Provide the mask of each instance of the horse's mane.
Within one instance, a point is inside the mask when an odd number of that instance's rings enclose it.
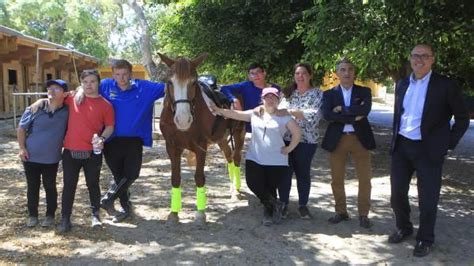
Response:
[[[185,58],[181,57],[177,58],[175,63],[173,66],[173,70],[175,74],[178,81],[183,82],[191,78],[195,78],[197,77],[197,73],[195,68],[189,60]]]

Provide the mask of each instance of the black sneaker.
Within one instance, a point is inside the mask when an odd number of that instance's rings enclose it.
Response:
[[[413,234],[413,229],[409,230],[403,230],[399,229],[391,234],[388,239],[388,242],[394,244],[399,243],[403,241],[407,238]]]
[[[288,215],[288,204],[284,204],[284,206],[282,212],[282,219],[287,219]]]
[[[305,219],[307,220],[312,219],[312,216],[307,207],[308,206],[300,206],[298,209],[300,216],[301,219]]]
[[[282,212],[285,205],[285,204],[281,202],[278,200],[277,199],[273,205],[273,212],[272,216],[273,220],[273,223],[278,224],[280,224],[282,219]]]
[[[432,246],[433,245],[422,241],[417,241],[415,246],[414,248],[413,255],[417,257],[423,257],[427,255],[431,252]]]
[[[30,228],[35,227],[38,223],[39,222],[37,217],[31,216],[29,216],[27,221],[26,226]]]
[[[124,212],[119,212],[118,214],[113,217],[112,222],[117,223],[121,222],[125,220],[130,217],[131,217],[131,214],[128,212],[122,211]]]
[[[269,208],[264,206],[264,215],[262,221],[262,225],[267,226],[271,226],[273,224],[272,215],[273,210]]]
[[[71,231],[72,225],[70,219],[71,218],[67,218],[63,217],[58,227],[58,232],[62,234],[67,232]]]
[[[109,216],[116,216],[118,213],[115,208],[114,206],[114,202],[113,201],[111,202],[106,200],[102,200],[100,206],[100,207],[106,211]]]

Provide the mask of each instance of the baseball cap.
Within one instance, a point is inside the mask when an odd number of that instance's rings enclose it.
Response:
[[[280,93],[279,90],[273,87],[266,87],[268,88],[264,88],[262,92],[262,98],[266,96],[268,94],[272,94],[276,96],[276,97],[280,97]]]
[[[50,87],[49,86],[54,84],[59,86],[63,88],[64,91],[68,91],[68,87],[67,83],[63,80],[59,79],[54,79],[56,80],[48,80],[46,83],[46,87]]]

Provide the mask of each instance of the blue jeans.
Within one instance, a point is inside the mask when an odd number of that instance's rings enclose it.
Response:
[[[311,163],[317,148],[317,144],[303,143],[299,143],[293,151],[289,153],[289,169],[287,173],[281,182],[278,191],[280,201],[284,202],[285,204],[289,204],[289,196],[291,188],[292,180],[293,173],[295,173],[297,181],[297,186],[299,198],[299,206],[306,206],[308,202],[310,192],[311,184],[310,169],[311,171]],[[290,142],[285,142],[287,146]]]

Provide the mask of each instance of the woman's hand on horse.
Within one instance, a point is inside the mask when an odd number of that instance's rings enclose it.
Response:
[[[253,109],[253,113],[257,116],[262,117],[264,113],[265,110],[263,105],[259,105],[261,106],[258,106]]]
[[[222,112],[222,108],[217,107],[214,103],[211,102],[209,105],[210,108],[213,113],[217,115],[223,116]]]

